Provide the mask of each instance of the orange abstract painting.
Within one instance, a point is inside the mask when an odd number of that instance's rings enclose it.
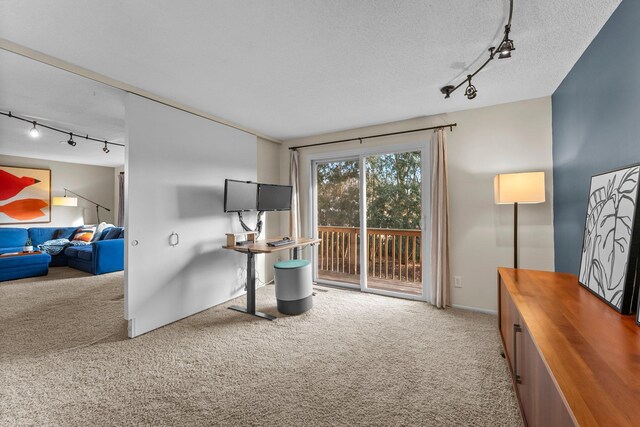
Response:
[[[0,224],[42,223],[51,221],[51,170],[0,166]]]

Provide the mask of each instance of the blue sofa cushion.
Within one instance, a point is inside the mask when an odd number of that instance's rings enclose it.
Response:
[[[21,251],[29,235],[27,229],[23,228],[0,228],[0,248],[11,248],[12,250],[8,252],[14,252],[13,248],[20,248]]]
[[[65,238],[70,240],[77,229],[77,227],[35,227],[33,228],[29,228],[28,233],[32,240],[34,247],[50,240]]]
[[[91,245],[89,245],[78,248],[77,255],[78,258],[88,261],[91,261],[93,257],[93,249]]]
[[[84,260],[91,261],[93,257],[93,245],[86,245],[82,246],[76,246],[68,247],[64,252],[67,257],[79,258]]]
[[[125,233],[124,232],[124,228],[120,227],[112,227],[106,235],[102,240],[110,240],[114,239],[121,238],[121,234]]]

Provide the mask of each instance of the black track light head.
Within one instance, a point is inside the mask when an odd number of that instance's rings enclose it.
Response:
[[[73,139],[73,133],[68,134],[70,135],[69,140],[67,142],[69,145],[74,147],[76,146],[76,142]]]
[[[511,52],[515,50],[514,44],[512,40],[507,38],[502,41],[502,42],[499,47],[498,52],[499,50],[499,54],[498,58],[501,59],[506,59],[511,57]]]
[[[472,77],[471,75],[468,75],[467,80],[468,78],[468,85],[466,89],[465,90],[465,96],[470,100],[474,99],[477,95],[477,90],[471,81]]]
[[[499,59],[505,59],[511,57],[511,52],[515,50],[514,41],[509,38],[510,30],[510,23],[505,26],[504,33],[504,37],[498,48],[499,55]]]
[[[103,150],[107,155],[110,151],[108,147],[107,142],[108,141],[105,141],[103,149]]]
[[[445,95],[445,99],[450,97],[451,92],[455,89],[455,87],[451,85],[446,85],[448,86],[445,86],[440,89],[441,93]]]

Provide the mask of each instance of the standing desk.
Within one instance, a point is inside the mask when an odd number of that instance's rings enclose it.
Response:
[[[256,311],[255,296],[255,284],[256,280],[255,269],[255,255],[260,254],[267,254],[287,250],[293,250],[293,259],[298,259],[299,255],[300,249],[306,246],[320,243],[321,239],[307,238],[303,238],[291,239],[291,243],[277,247],[267,246],[268,242],[281,240],[283,238],[273,238],[259,241],[247,244],[230,246],[228,245],[223,246],[224,249],[232,250],[243,253],[247,255],[247,307],[233,306],[229,307],[229,309],[241,312],[265,319],[273,321],[276,317],[270,315],[262,312]]]

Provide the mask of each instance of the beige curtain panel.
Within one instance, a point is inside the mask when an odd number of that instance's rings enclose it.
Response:
[[[293,188],[292,191],[292,199],[290,215],[290,238],[297,238],[301,236],[300,223],[299,194],[299,153],[295,150],[290,150],[290,169],[289,173],[290,177],[290,184]]]
[[[440,309],[450,305],[450,283],[451,279],[450,268],[450,233],[449,210],[448,183],[447,160],[446,135],[444,129],[440,129],[434,133],[431,159],[432,167],[431,194],[431,303]]]

